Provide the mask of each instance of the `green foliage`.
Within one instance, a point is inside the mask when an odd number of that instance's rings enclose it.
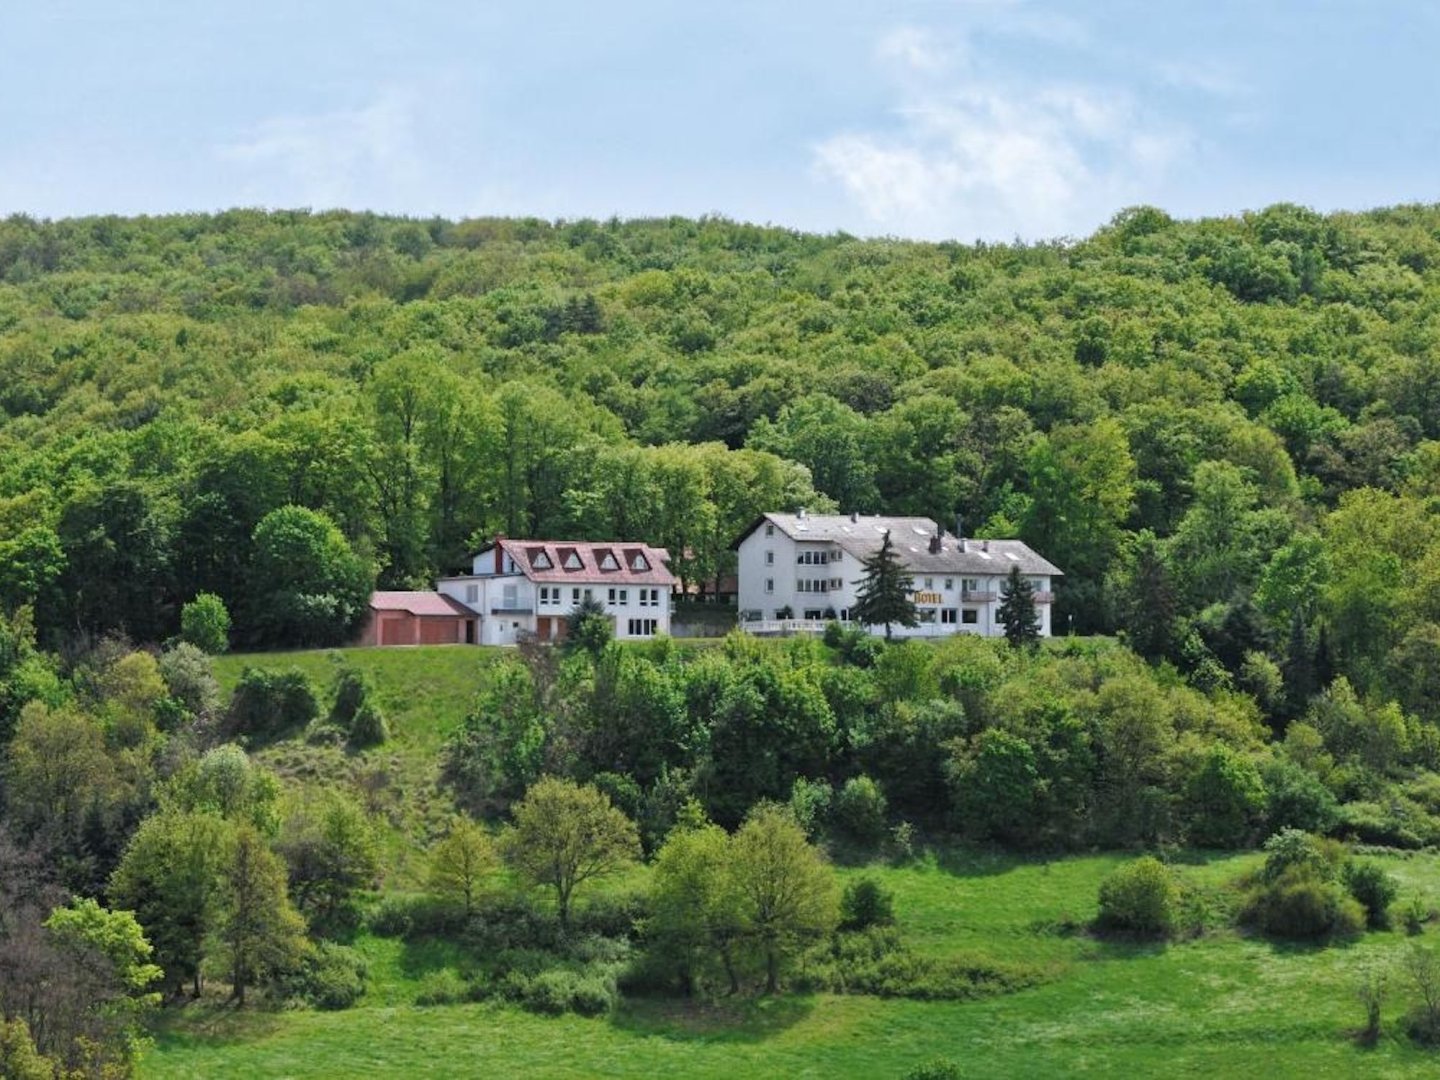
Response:
[[[566,617],[566,639],[568,643],[598,657],[614,637],[614,620],[607,613],[604,605],[598,598],[587,595]]]
[[[429,855],[428,883],[432,892],[443,901],[459,908],[467,919],[473,915],[489,877],[499,865],[499,857],[493,840],[483,828],[468,818],[458,817],[452,823],[445,837],[435,844]]]
[[[903,1080],[962,1080],[963,1073],[958,1063],[949,1058],[937,1057],[911,1069],[904,1074]]]
[[[639,840],[635,824],[614,808],[609,799],[595,788],[552,777],[544,777],[533,785],[513,811],[514,824],[503,837],[502,848],[506,860],[525,880],[554,889],[561,929],[569,928],[571,902],[575,889],[586,882],[615,873],[639,856]]]
[[[257,668],[245,668],[235,689],[227,714],[227,729],[233,733],[258,742],[267,741],[303,728],[319,715],[319,705],[310,682],[299,668],[291,668],[280,671]]]
[[[277,508],[257,523],[252,540],[254,550],[249,570],[251,585],[246,607],[249,634],[256,642],[273,647],[342,645],[353,639],[366,612],[374,575],[363,559],[355,553],[335,524],[325,514],[294,505]]]
[[[355,948],[323,940],[308,950],[299,966],[280,977],[276,985],[277,996],[307,1004],[317,1009],[329,1011],[347,1009],[357,1004],[364,995],[369,972],[369,964]]]
[[[849,779],[835,795],[832,813],[834,823],[846,836],[858,844],[872,847],[881,843],[887,834],[887,801],[878,784],[866,775]]]
[[[1317,839],[1295,829],[1286,829],[1265,841],[1266,860],[1241,912],[1241,919],[1271,936],[1300,940],[1343,939],[1360,934],[1367,924],[1367,910],[1349,893],[1342,882],[1347,875],[1347,857],[1340,845]]]
[[[1040,619],[1035,605],[1034,590],[1029,581],[1021,576],[1018,565],[1013,567],[1001,587],[1002,600],[996,615],[997,620],[1003,628],[1006,641],[1014,648],[1033,647],[1038,644],[1040,633]]]
[[[1349,892],[1364,908],[1367,925],[1372,929],[1387,929],[1390,924],[1390,907],[1399,895],[1399,883],[1381,865],[1369,861],[1355,861],[1346,865],[1343,874],[1344,883]]]
[[[183,641],[211,655],[223,654],[228,649],[231,626],[230,615],[223,600],[215,594],[203,592],[182,607],[181,614],[181,637]]]
[[[1146,856],[1120,867],[1103,880],[1099,894],[1099,925],[1106,929],[1148,937],[1169,937],[1176,928],[1180,893],[1170,871],[1156,859]]]
[[[1267,792],[1259,771],[1251,760],[1221,744],[1212,747],[1188,781],[1186,791],[1190,820],[1190,835],[1197,845],[1207,847],[1240,847],[1249,840],[1266,809]]]
[[[22,1018],[0,1019],[0,1074],[12,1080],[56,1080],[56,1064],[40,1054],[36,1048],[27,1024]]]
[[[383,744],[388,737],[388,727],[384,717],[370,692],[368,682],[363,672],[354,668],[345,668],[337,675],[334,699],[327,721],[328,725],[343,733],[351,745],[357,748],[367,748]]]
[[[374,826],[362,808],[347,796],[336,792],[326,792],[289,806],[274,847],[287,867],[289,893],[296,907],[306,918],[313,933],[333,935],[351,930],[359,923],[359,894],[373,886],[380,869],[380,854]]]
[[[847,930],[863,930],[873,926],[884,926],[894,922],[894,895],[872,878],[864,877],[846,884],[841,897],[840,909],[841,915],[840,928]]]
[[[887,640],[891,637],[893,626],[912,627],[918,625],[916,610],[911,594],[914,588],[913,580],[904,567],[887,530],[880,547],[872,554],[862,559],[862,577],[857,583],[856,599],[851,609],[851,620],[867,626],[884,626]]]
[[[470,992],[469,986],[459,973],[449,967],[425,974],[415,998],[415,1004],[421,1006],[432,1006],[456,1004],[468,1000]]]

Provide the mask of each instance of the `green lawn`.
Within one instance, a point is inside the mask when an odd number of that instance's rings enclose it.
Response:
[[[993,856],[963,856],[909,869],[871,869],[895,892],[900,921],[915,948],[938,955],[962,951],[1042,964],[1053,974],[1050,983],[1012,995],[968,1003],[928,1003],[821,995],[707,1007],[645,1002],[630,1004],[610,1019],[544,1018],[488,1004],[419,1008],[409,1004],[421,976],[453,959],[446,947],[417,948],[386,940],[361,939],[371,962],[372,986],[361,1006],[347,1012],[237,1013],[209,1006],[174,1015],[141,1069],[144,1077],[279,1076],[471,1076],[614,1077],[900,1076],[908,1067],[938,1055],[954,1058],[974,1077],[1090,1075],[1179,1076],[1435,1076],[1440,1059],[1417,1050],[1393,1032],[1409,991],[1397,991],[1386,1009],[1387,1035],[1373,1052],[1356,1048],[1346,1035],[1362,1018],[1351,988],[1361,965],[1393,962],[1410,944],[1401,932],[1372,933],[1351,946],[1322,949],[1274,945],[1227,932],[1167,947],[1102,943],[1082,934],[1064,934],[1056,924],[1092,917],[1097,883],[1120,858],[1085,857],[1049,862]],[[1384,860],[1404,884],[1402,899],[1419,890],[1429,901],[1440,897],[1440,866],[1426,857]],[[1189,881],[1219,885],[1255,863],[1256,855],[1181,860],[1180,873]]]

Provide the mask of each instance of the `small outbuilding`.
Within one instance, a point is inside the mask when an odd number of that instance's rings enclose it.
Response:
[[[434,645],[441,644],[473,644],[475,640],[475,613],[459,602],[439,592],[427,591],[379,591],[371,594],[369,616],[358,643],[362,646]]]

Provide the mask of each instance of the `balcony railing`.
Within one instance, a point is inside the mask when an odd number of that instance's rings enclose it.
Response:
[[[996,592],[989,590],[978,590],[962,589],[962,601],[966,602],[987,603],[995,601],[999,596]]]
[[[1036,603],[1053,603],[1054,599],[1054,593],[1046,591],[1034,591],[1033,598]]]
[[[502,604],[492,604],[490,611],[491,615],[503,616],[526,615],[533,615],[535,610],[533,605],[521,606],[506,606]]]

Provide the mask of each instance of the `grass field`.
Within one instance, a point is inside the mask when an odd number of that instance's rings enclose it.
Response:
[[[1374,933],[1349,946],[1320,949],[1277,945],[1227,932],[1170,946],[1112,944],[1057,930],[1057,924],[1093,917],[1097,882],[1121,860],[1107,855],[1045,862],[995,856],[960,856],[909,868],[871,868],[896,893],[899,922],[916,949],[939,956],[962,951],[1043,964],[1053,975],[1047,984],[1010,995],[969,1003],[924,1003],[863,997],[795,996],[708,1007],[646,1002],[629,1004],[609,1019],[543,1018],[510,1008],[479,1004],[421,1008],[409,1004],[422,975],[452,959],[446,948],[418,949],[387,940],[361,939],[371,962],[372,986],[359,1007],[346,1012],[245,1012],[205,1005],[175,1014],[145,1061],[141,1076],[157,1078],[233,1076],[641,1077],[899,1076],[916,1064],[942,1054],[963,1064],[967,1077],[1017,1077],[1079,1075],[1190,1076],[1433,1076],[1440,1059],[1413,1048],[1395,1028],[1410,991],[1398,988],[1386,1010],[1387,1034],[1375,1050],[1358,1049],[1348,1034],[1362,1019],[1352,986],[1363,965],[1394,963],[1410,943],[1402,931]],[[1383,860],[1404,884],[1402,895],[1440,899],[1440,866],[1426,857]],[[1190,882],[1219,885],[1255,863],[1255,855],[1180,860],[1179,871]]]
[[[905,868],[870,867],[894,893],[901,926],[912,948],[937,957],[963,953],[1042,966],[1050,975],[1045,984],[1006,996],[960,1004],[817,995],[706,1006],[632,1001],[608,1019],[544,1018],[493,1004],[418,1008],[412,1004],[423,976],[456,960],[453,947],[363,937],[357,944],[369,957],[371,982],[361,1005],[346,1012],[235,1010],[208,1004],[172,1012],[142,1066],[142,1077],[727,1077],[894,1077],[935,1056],[953,1057],[973,1078],[1095,1075],[1267,1077],[1431,1076],[1440,1073],[1440,1058],[1412,1048],[1395,1023],[1411,996],[1400,980],[1385,1011],[1386,1035],[1375,1050],[1360,1050],[1348,1035],[1363,1020],[1353,984],[1364,965],[1394,964],[1411,942],[1400,932],[1371,933],[1349,946],[1322,949],[1275,945],[1227,931],[1166,947],[1107,943],[1062,929],[1093,918],[1098,882],[1123,858],[1101,855],[1048,861],[958,853]],[[435,789],[436,750],[465,714],[501,649],[453,648],[356,649],[225,657],[216,665],[223,687],[231,689],[245,666],[300,667],[313,681],[324,705],[342,663],[367,670],[393,734],[387,745],[358,755],[290,740],[259,751],[299,792],[326,780],[353,781],[365,770],[388,777],[376,795],[378,816],[388,823],[386,888],[412,886],[414,842],[443,818],[449,804]],[[1416,894],[1440,904],[1440,863],[1425,855],[1383,860],[1403,884],[1402,901]],[[1256,855],[1177,857],[1184,880],[1218,887],[1256,863]]]

